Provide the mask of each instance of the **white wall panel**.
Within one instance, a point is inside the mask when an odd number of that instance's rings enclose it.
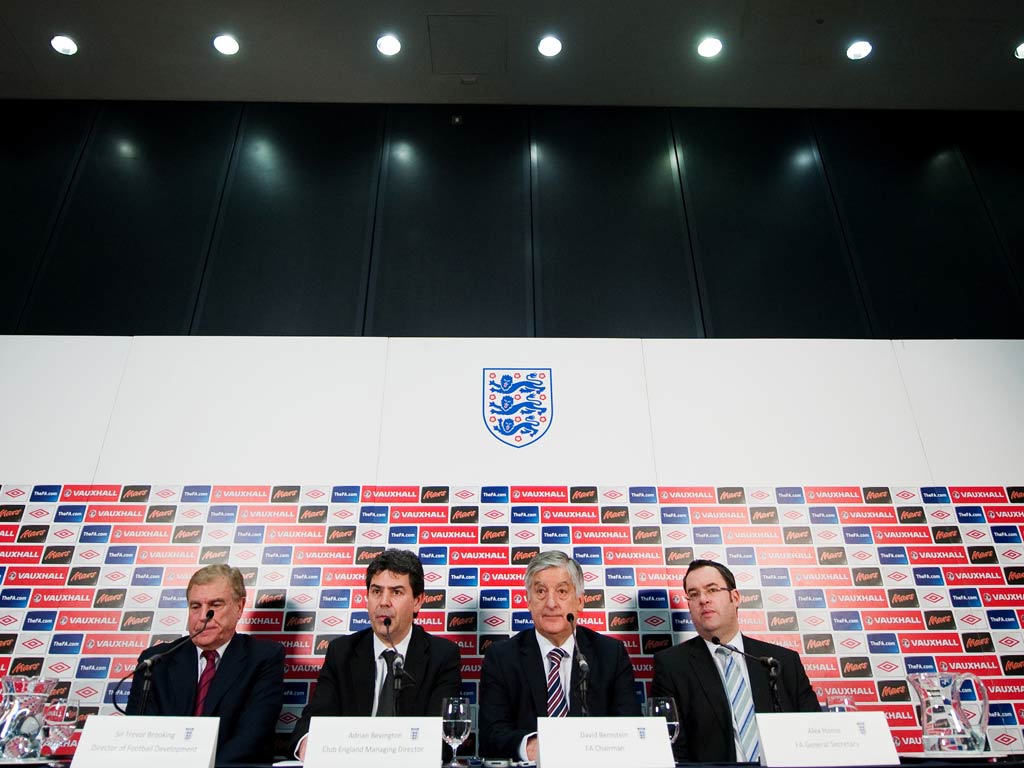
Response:
[[[0,336],[0,354],[4,362],[5,373],[0,379],[0,465],[4,483],[33,482],[82,483],[92,480],[132,339],[125,337]]]
[[[615,484],[653,482],[654,470],[650,426],[647,411],[640,341],[626,340],[525,339],[392,339],[389,344],[388,376],[381,446],[381,483],[447,482],[478,485],[493,482],[556,483],[577,482]],[[552,368],[553,420],[545,436],[524,449],[507,446],[491,435],[483,420],[483,369],[503,367]]]
[[[648,340],[643,343],[659,483],[749,484],[830,483],[877,478],[879,482],[913,483],[932,481],[890,341],[840,340]]]
[[[327,483],[351,478],[355,483],[375,476],[386,346],[384,339],[141,337],[135,341],[111,421],[109,434],[97,472],[97,478],[146,478],[149,482],[250,482]]]
[[[921,438],[933,476],[949,483],[1002,483],[1007,479],[1024,481],[1024,340],[962,340],[893,342],[897,357],[920,429]]]

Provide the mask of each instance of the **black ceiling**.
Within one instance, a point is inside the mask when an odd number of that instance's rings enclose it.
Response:
[[[433,0],[88,0],[4,0],[0,5],[0,98],[206,100],[304,102],[621,105],[1024,110],[1024,60],[1015,59],[1013,49],[1024,41],[1023,0]],[[726,48],[719,58],[705,61],[694,53],[698,40],[709,32],[723,39]],[[236,57],[222,58],[209,43],[222,30],[236,34],[243,48]],[[563,54],[549,61],[536,53],[537,40],[549,31],[563,38]],[[399,35],[404,49],[390,60],[377,53],[374,40],[385,30]],[[76,57],[61,57],[47,43],[54,34],[71,34],[81,47]],[[875,45],[871,57],[856,63],[845,58],[846,45],[861,37]]]

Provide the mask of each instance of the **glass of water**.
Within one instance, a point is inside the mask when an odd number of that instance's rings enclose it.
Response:
[[[77,726],[79,708],[77,699],[55,699],[46,704],[43,711],[43,721],[46,728],[46,737],[42,745],[42,754],[54,754],[60,749],[71,744],[71,740]]]
[[[679,733],[679,713],[674,697],[649,697],[645,703],[645,715],[649,717],[659,717],[665,719],[670,743],[675,743]]]
[[[459,763],[457,757],[458,747],[470,736],[472,724],[469,698],[459,696],[442,699],[442,716],[443,740],[453,748],[452,761],[447,765],[451,768],[466,768],[463,764]]]

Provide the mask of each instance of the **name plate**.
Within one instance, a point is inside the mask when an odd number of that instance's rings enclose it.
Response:
[[[675,764],[664,718],[630,717],[598,717],[537,718],[538,744],[538,768],[543,765],[555,768],[584,764],[589,768],[673,768]]]
[[[121,717],[92,715],[85,720],[81,736],[72,761],[72,768],[137,768],[141,765],[151,768],[214,768],[220,718],[214,717],[159,717],[155,716]]]
[[[854,763],[859,766],[886,765],[899,765],[899,760],[883,711],[864,712],[792,713],[769,713],[756,715],[760,739],[762,764],[769,766],[786,766],[790,768],[813,768],[819,766],[842,766]]]
[[[358,766],[358,768],[437,768],[442,759],[442,721],[440,717],[313,717],[311,721],[306,747],[304,764],[306,768],[336,768],[340,765]]]

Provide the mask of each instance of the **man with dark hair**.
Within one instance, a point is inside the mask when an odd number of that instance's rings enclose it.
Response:
[[[678,762],[757,762],[760,756],[760,741],[753,713],[773,711],[768,670],[756,661],[743,657],[722,646],[727,643],[754,657],[772,657],[779,662],[778,689],[781,711],[818,712],[820,708],[798,654],[789,649],[739,634],[738,617],[740,597],[734,575],[727,567],[717,562],[697,559],[691,562],[683,580],[692,620],[698,635],[682,644],[655,654],[651,696],[674,696],[680,715],[680,734],[672,748]]]
[[[163,645],[151,646],[140,655],[126,710],[127,715],[215,716],[220,718],[216,763],[270,763],[274,757],[274,735],[283,700],[284,650],[279,643],[251,637],[234,631],[245,607],[246,593],[242,574],[238,569],[221,564],[205,566],[192,575],[186,591],[189,612],[188,629],[193,638],[152,667],[152,681],[144,713],[140,665],[168,648]]]
[[[378,555],[368,566],[366,576],[367,602],[371,627],[331,642],[319,675],[315,691],[295,727],[292,743],[296,758],[304,760],[310,718],[320,716],[441,716],[441,698],[460,695],[460,648],[450,641],[430,635],[413,622],[424,600],[424,571],[418,558],[413,552],[390,549]],[[400,678],[400,687],[395,686],[396,677]]]
[[[583,608],[584,578],[579,564],[560,551],[546,551],[534,557],[525,571],[525,584],[534,628],[488,647],[483,664],[480,690],[479,733],[482,756],[537,761],[537,718],[567,716],[622,716],[641,714],[635,691],[633,669],[623,643],[575,624]],[[585,702],[581,685],[581,655],[587,661],[588,671]]]

